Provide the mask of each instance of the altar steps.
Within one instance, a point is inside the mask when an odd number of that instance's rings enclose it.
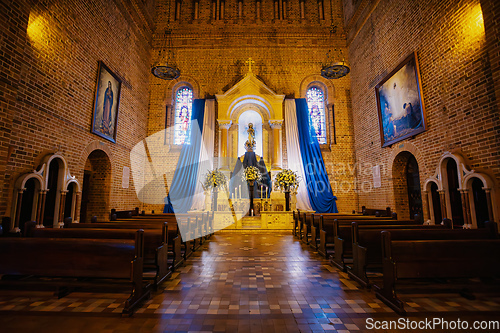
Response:
[[[259,216],[252,217],[248,216],[242,218],[241,223],[242,229],[261,229],[261,217]]]

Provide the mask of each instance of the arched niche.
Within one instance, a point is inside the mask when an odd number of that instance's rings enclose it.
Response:
[[[416,213],[422,216],[422,198],[420,185],[419,168],[418,163],[414,155],[408,151],[402,151],[394,157],[392,168],[392,178],[395,203],[395,208],[399,216],[403,219],[413,219]]]
[[[105,221],[109,219],[111,185],[112,165],[110,157],[105,150],[97,148],[90,152],[85,160],[84,169],[84,175],[82,193],[81,207],[79,217],[80,221],[84,223],[89,222],[93,216],[97,216],[98,221]]]
[[[430,221],[430,224],[440,224],[443,218],[439,190],[440,186],[440,182],[436,179],[428,179],[424,185],[423,197],[426,196],[428,205],[428,216],[426,216],[427,221]]]
[[[498,207],[494,204],[496,196],[494,183],[488,175],[473,170],[465,175],[464,180],[465,194],[469,202],[470,222],[472,228],[478,228],[483,227],[485,221],[498,221]]]
[[[47,193],[52,190],[54,194],[53,206],[53,221],[50,226],[53,227],[59,227],[63,224],[64,214],[64,206],[66,202],[66,194],[69,183],[74,184],[73,193],[71,204],[75,209],[78,202],[78,196],[81,190],[78,180],[70,172],[66,160],[63,155],[59,153],[46,155],[41,161],[37,168],[30,173],[23,174],[17,179],[14,188],[15,193],[11,214],[14,218],[11,227],[11,231],[18,232],[20,231],[19,225],[27,221],[22,221],[30,214],[30,220],[37,221],[37,227],[43,227],[47,197]],[[49,185],[51,166],[58,171],[52,174],[57,178],[56,186],[51,189]],[[28,209],[28,213],[23,212],[24,209]],[[75,215],[73,210],[72,218],[74,219]],[[23,207],[27,205],[31,207]]]
[[[237,147],[238,151],[237,156],[244,155],[245,151],[244,144],[248,137],[247,130],[248,125],[252,124],[255,131],[255,140],[256,142],[255,153],[260,156],[264,156],[263,153],[263,142],[264,138],[263,131],[263,119],[260,113],[256,111],[250,107],[245,111],[239,114],[237,121],[238,126]]]

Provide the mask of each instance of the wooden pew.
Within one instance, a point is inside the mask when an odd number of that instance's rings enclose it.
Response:
[[[292,211],[293,221],[293,228],[292,232],[293,236],[297,236],[298,230],[299,221],[300,211],[298,208],[297,211]]]
[[[93,228],[116,229],[161,229],[166,221],[159,220],[155,221],[145,220],[141,221],[127,220],[127,222],[108,222],[86,223],[71,223],[65,226],[65,228]],[[178,227],[175,220],[171,220],[168,222],[167,243],[170,254],[169,252],[169,258],[171,258],[171,270],[174,270],[180,266],[184,261],[182,251],[182,247],[181,236],[180,238]]]
[[[110,216],[110,220],[112,221],[116,219],[117,218],[126,218],[136,216],[140,215],[139,214],[139,209],[137,206],[135,209],[131,210],[125,210],[119,211],[115,209],[111,209]]]
[[[362,214],[365,215],[370,215],[380,217],[391,217],[392,214],[391,209],[390,207],[386,207],[385,209],[379,209],[367,208],[364,206],[362,206]]]
[[[391,240],[391,231],[382,231],[383,285],[375,284],[376,296],[399,314],[405,314],[404,303],[396,296],[396,291],[405,279],[428,279],[479,278],[495,279],[500,276],[500,239],[462,240],[427,240],[411,241]],[[500,284],[496,283],[497,291]],[[464,296],[470,296],[463,291]]]
[[[320,214],[324,217],[320,222],[318,229],[319,229],[319,240],[318,253],[328,259],[334,252],[334,220],[343,221],[343,223],[349,224],[354,221],[363,221],[384,222],[393,223],[392,220],[397,220],[397,215],[393,214],[392,218],[368,216],[357,215],[325,214]]]
[[[157,289],[158,285],[170,277],[172,272],[169,263],[173,258],[169,261],[167,239],[168,229],[168,225],[165,221],[161,230],[153,229],[144,229],[144,274],[148,268],[153,270],[155,274],[153,281],[154,288]],[[135,239],[136,229],[114,229],[88,228],[37,228],[34,223],[27,223],[25,233],[25,237],[44,238],[76,238],[99,239]]]
[[[143,221],[154,223],[154,221],[167,221],[172,224],[173,223],[179,225],[179,230],[182,228],[185,238],[181,234],[182,255],[185,260],[196,250],[200,247],[204,240],[201,228],[204,227],[207,231],[210,230],[210,221],[209,222],[210,216],[209,211],[204,213],[174,214],[168,213],[160,214],[142,215],[121,219],[117,219],[117,222],[135,222],[139,223]],[[206,227],[203,223],[209,224]]]
[[[352,244],[352,223],[342,223],[338,221],[334,221],[334,245],[335,249],[334,253],[330,258],[331,264],[346,272],[348,268],[347,265],[353,263]],[[410,228],[419,229],[424,228],[428,230],[436,229],[451,228],[451,226],[433,225],[420,225],[418,221],[412,220],[400,221],[402,220],[391,220],[384,222],[381,224],[368,221],[358,220],[357,222],[361,228],[372,229],[405,229]]]
[[[311,239],[309,243],[309,244],[313,249],[317,250],[320,242],[320,237],[319,233],[320,227],[323,223],[323,215],[313,214],[312,213],[311,222]]]
[[[370,216],[368,217],[363,217],[363,215],[357,214],[333,213],[311,213],[305,212],[300,215],[299,235],[299,239],[305,243],[310,245],[310,239],[312,239],[312,235],[315,234],[317,239],[319,239],[319,230],[322,229],[320,219],[314,221],[312,217],[314,214],[319,217],[319,215],[336,218],[343,219],[358,217],[365,218],[374,218]],[[317,248],[316,243],[312,247]],[[313,229],[316,228],[316,230]]]
[[[4,285],[22,287],[50,285],[60,288],[75,287],[93,288],[101,286],[106,283],[108,293],[111,286],[120,286],[130,292],[130,296],[125,303],[123,315],[131,315],[138,304],[150,296],[150,287],[143,284],[143,254],[144,234],[143,230],[137,230],[135,240],[119,239],[75,239],[67,238],[63,239],[51,238],[0,238],[0,274],[4,275],[0,283]],[[45,277],[56,278],[47,280]],[[44,277],[43,279],[35,279],[39,277]],[[25,277],[34,276],[30,279]],[[81,278],[85,278],[83,282]]]
[[[381,233],[384,229],[380,228],[370,229],[364,228],[360,228],[358,222],[352,222],[352,243],[353,263],[351,268],[348,272],[349,277],[356,281],[364,287],[370,287],[370,282],[367,275],[367,268],[380,270],[382,266],[382,238]],[[393,240],[424,240],[469,239],[498,239],[498,231],[496,223],[487,222],[484,229],[434,229],[425,228],[391,229],[391,236]]]

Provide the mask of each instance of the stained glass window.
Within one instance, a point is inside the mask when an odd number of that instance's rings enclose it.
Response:
[[[311,122],[317,137],[319,144],[327,144],[326,135],[325,112],[324,94],[323,90],[318,87],[312,87],[307,90],[306,96]]]
[[[178,89],[175,96],[175,113],[174,136],[174,144],[179,145],[186,144],[190,144],[190,135],[191,127],[190,129],[192,111],[192,107],[193,91],[188,87],[183,87]]]

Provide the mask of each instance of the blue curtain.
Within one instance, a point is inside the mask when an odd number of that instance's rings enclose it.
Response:
[[[202,143],[202,139],[205,99],[194,99],[192,108],[190,144],[184,144],[182,148],[168,195],[165,199],[164,213],[174,213],[174,206],[177,213],[186,213],[191,207],[192,201],[196,186],[200,155],[200,150]],[[198,124],[199,130],[193,125]]]
[[[311,121],[307,104],[306,99],[296,99],[296,103],[297,123],[299,135],[299,142],[305,173],[305,178],[304,182],[307,186],[310,202],[313,209],[319,213],[337,213],[336,198],[333,194],[321,153],[319,144],[313,126],[311,126]]]

